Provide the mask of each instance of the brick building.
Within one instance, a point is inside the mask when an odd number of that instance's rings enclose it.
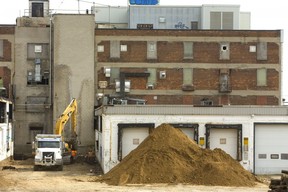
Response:
[[[154,30],[123,30],[95,29],[95,38],[97,46],[96,57],[97,83],[107,82],[107,86],[104,90],[98,89],[98,93],[104,91],[104,95],[109,95],[109,102],[120,100],[124,103],[145,100],[146,104],[216,105],[281,105],[281,88],[280,84],[281,74],[281,31],[275,30],[271,31],[235,30]]]

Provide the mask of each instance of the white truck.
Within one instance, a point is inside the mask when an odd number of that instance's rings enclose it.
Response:
[[[35,138],[34,144],[33,144],[35,156],[34,161],[34,170],[36,171],[40,169],[42,167],[47,167],[56,168],[57,170],[62,171],[63,169],[63,155],[65,148],[63,140],[61,135],[51,134],[37,134]]]

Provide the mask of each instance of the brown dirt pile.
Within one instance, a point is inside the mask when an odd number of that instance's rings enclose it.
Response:
[[[167,124],[163,124],[158,127],[134,150],[129,154],[116,166],[100,179],[110,185],[140,184],[163,183],[183,183],[201,185],[235,186],[254,186],[256,179],[251,173],[247,171],[236,161],[229,155],[220,149],[213,150],[200,148],[195,142],[190,139],[180,130],[174,128]]]

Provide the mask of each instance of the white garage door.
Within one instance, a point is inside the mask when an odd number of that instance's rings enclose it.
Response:
[[[232,157],[232,158],[237,159],[237,129],[221,129],[211,128],[210,131],[210,149],[212,149],[219,148],[223,150]]]
[[[127,155],[133,150],[138,147],[138,146],[149,134],[149,128],[142,128],[136,127],[138,128],[123,128],[122,146],[122,159]]]
[[[190,139],[194,141],[194,128],[180,128],[184,134],[186,134]]]
[[[257,124],[259,125],[255,125],[255,170],[255,174],[281,174],[281,170],[288,170],[288,125],[272,124],[261,124],[263,125]]]

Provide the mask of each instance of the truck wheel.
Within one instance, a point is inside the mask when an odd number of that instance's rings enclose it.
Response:
[[[56,168],[59,168],[56,170],[60,171],[63,171],[63,165],[60,165]]]
[[[34,171],[38,171],[39,170],[39,166],[35,165],[34,165],[33,169]]]

